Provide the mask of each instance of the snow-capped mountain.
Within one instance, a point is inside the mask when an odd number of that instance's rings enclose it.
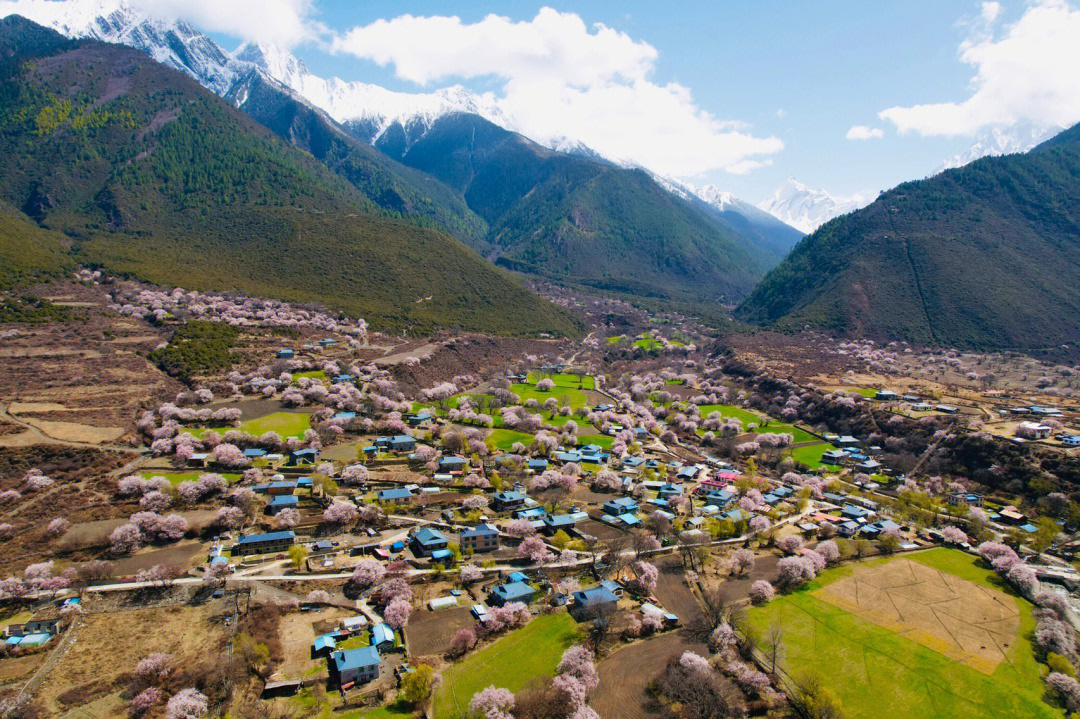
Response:
[[[1064,127],[1026,124],[1009,127],[993,127],[983,131],[977,136],[976,141],[968,150],[945,160],[931,172],[930,176],[936,175],[945,170],[961,167],[983,157],[1026,152],[1064,130]]]
[[[130,46],[142,51],[160,63],[190,75],[213,92],[222,95],[228,91],[237,75],[238,69],[229,54],[211,39],[183,21],[169,22],[154,19],[141,14],[121,0],[87,0],[79,3],[40,3],[30,6],[29,19],[52,28],[69,37],[86,38]]]
[[[398,123],[405,127],[428,129],[439,117],[458,112],[475,114],[507,129],[512,129],[508,120],[496,106],[493,94],[478,95],[458,86],[441,89],[432,93],[415,93],[397,92],[372,84],[333,78],[326,79],[313,74],[301,62],[288,52],[268,45],[248,42],[240,46],[231,56],[237,61],[253,65],[295,92],[338,122],[353,128],[360,127],[370,128],[372,133],[366,140],[374,143],[390,125]]]
[[[720,220],[723,225],[739,233],[767,256],[766,262],[771,267],[780,261],[802,238],[804,233],[757,207],[714,185],[696,186],[667,177],[653,175],[654,180],[664,189],[696,206],[704,209],[706,213]]]
[[[430,93],[395,92],[372,84],[317,77],[288,51],[267,44],[245,43],[232,53],[227,52],[213,40],[184,21],[170,22],[152,18],[141,13],[124,0],[84,0],[80,2],[37,4],[30,6],[29,19],[52,28],[70,37],[89,38],[131,46],[144,52],[157,61],[187,74],[218,95],[227,96],[237,80],[248,76],[254,68],[351,129],[364,128],[368,141],[373,142],[389,127],[396,123],[410,129],[410,135],[426,131],[439,117],[458,112],[475,114],[507,129],[513,129],[512,124],[496,106],[492,94],[478,95],[456,85]]]
[[[768,198],[759,204],[758,208],[806,234],[811,233],[823,224],[836,217],[866,206],[873,198],[867,199],[857,196],[849,198],[836,197],[823,190],[811,189],[789,176],[779,188]]]

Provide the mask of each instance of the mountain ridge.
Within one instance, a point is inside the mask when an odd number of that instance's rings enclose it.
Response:
[[[565,311],[524,289],[512,276],[490,265],[456,239],[383,215],[371,198],[308,154],[281,141],[275,134],[183,74],[161,65],[136,49],[92,40],[71,40],[16,15],[0,19],[0,151],[10,161],[0,168],[0,200],[29,214],[49,238],[57,238],[70,260],[162,284],[312,302],[367,319],[373,327],[388,330],[452,327],[517,335],[576,334],[581,324]],[[42,260],[43,274],[64,270],[47,258]],[[14,214],[3,229],[17,226],[20,217]]]
[[[978,349],[1040,349],[1080,341],[1080,288],[1075,281],[1080,269],[1080,128],[1076,125],[1024,154],[987,157],[923,180],[904,183],[884,193],[872,205],[831,221],[803,240],[780,265],[769,273],[735,314],[749,322],[793,331],[805,326],[822,327],[844,335]]]

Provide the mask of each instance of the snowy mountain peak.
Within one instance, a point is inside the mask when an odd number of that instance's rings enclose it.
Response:
[[[292,86],[290,80],[301,77],[309,73],[304,63],[288,52],[278,47],[268,44],[252,42],[245,42],[232,53],[231,57],[236,61],[250,64],[265,72],[269,76],[287,85]]]
[[[741,202],[733,193],[722,190],[714,185],[706,185],[697,189],[696,193],[701,199],[722,211]]]
[[[836,197],[823,190],[811,189],[790,175],[771,196],[757,206],[761,209],[808,235],[827,221],[865,206],[869,201],[858,195],[848,198]]]
[[[936,175],[946,170],[961,167],[983,157],[1026,152],[1064,130],[1063,126],[1050,126],[1026,124],[1009,127],[991,127],[981,132],[976,138],[976,142],[966,151],[945,160],[931,172],[930,176]]]

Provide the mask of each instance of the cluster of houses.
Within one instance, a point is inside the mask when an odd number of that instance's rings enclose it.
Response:
[[[28,621],[21,623],[11,623],[4,627],[2,633],[4,644],[9,648],[30,648],[42,646],[50,643],[52,639],[65,630],[69,623],[60,610],[67,605],[77,605],[81,601],[77,596],[63,600],[58,606],[50,606],[36,612]]]

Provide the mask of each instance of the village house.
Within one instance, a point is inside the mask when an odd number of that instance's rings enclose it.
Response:
[[[446,550],[448,546],[448,540],[440,531],[426,527],[422,527],[413,533],[410,543],[414,554],[420,557],[431,557],[440,550]]]
[[[381,660],[378,650],[374,645],[360,648],[333,652],[328,663],[332,683],[344,690],[360,684],[365,684],[379,678],[380,664]]]
[[[385,502],[391,504],[404,504],[409,502],[413,499],[413,494],[411,490],[405,487],[400,487],[381,490],[376,494],[378,502]]]
[[[286,550],[295,543],[295,533],[290,530],[285,530],[267,533],[241,536],[233,547],[232,554],[240,556],[288,551]]]
[[[561,530],[569,532],[573,530],[579,518],[574,514],[562,514],[560,515],[547,515],[543,518],[544,530],[545,534],[552,535]]]
[[[521,581],[514,581],[495,586],[491,591],[489,597],[489,602],[494,605],[501,606],[513,602],[522,602],[526,604],[531,603],[535,595],[535,590],[529,585]]]
[[[616,517],[622,514],[630,512],[636,512],[639,507],[639,503],[634,499],[630,497],[621,497],[607,501],[603,504],[602,508],[605,513]]]
[[[290,495],[282,495],[274,496],[268,504],[266,509],[267,513],[273,516],[287,509],[297,509],[299,500],[297,496],[289,494]]]
[[[593,619],[605,613],[613,612],[617,608],[618,597],[607,587],[603,585],[589,589],[574,592],[571,613],[579,622]]]
[[[460,546],[463,553],[480,553],[493,551],[499,548],[499,529],[491,524],[479,524],[464,530],[460,533]]]
[[[525,504],[526,497],[523,493],[516,491],[505,491],[494,494],[492,498],[492,506],[495,511],[509,511],[521,507]]]

